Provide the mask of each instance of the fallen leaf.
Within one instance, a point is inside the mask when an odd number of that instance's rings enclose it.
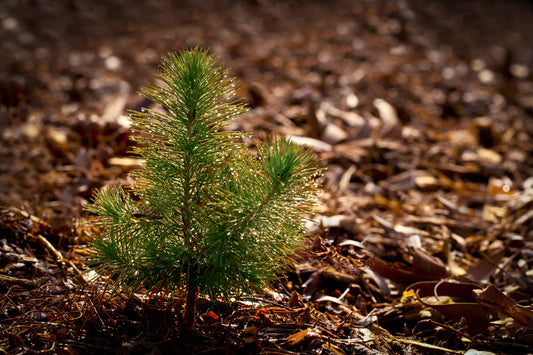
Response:
[[[412,252],[413,254],[413,265],[412,269],[414,273],[422,276],[421,280],[422,279],[429,280],[437,280],[442,278],[446,278],[448,274],[446,267],[442,260],[434,256],[427,254],[423,249],[419,248],[413,248]]]
[[[498,312],[497,313],[504,316],[509,316],[522,326],[533,330],[533,311],[530,310],[518,304],[499,290],[493,285],[491,285],[482,291],[478,290],[474,292],[478,301],[482,306],[487,307]]]
[[[501,247],[489,248],[485,253],[484,251],[483,256],[478,262],[467,269],[467,273],[468,277],[472,280],[479,281],[483,281],[488,279],[494,272],[497,269],[500,262],[505,254],[505,249],[502,245]]]

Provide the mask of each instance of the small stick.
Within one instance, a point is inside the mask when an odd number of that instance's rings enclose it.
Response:
[[[36,285],[34,282],[19,278],[0,274],[0,283],[11,284],[17,284],[22,285],[26,287],[36,287]]]
[[[35,235],[31,233],[28,233],[28,236],[33,239],[35,239],[44,247],[53,254],[56,259],[56,261],[64,274],[65,278],[67,277],[66,273],[63,267],[65,263],[71,266],[84,285],[88,285],[88,282],[84,278],[80,271],[70,260],[66,259],[62,256],[61,252],[56,249],[45,237],[39,234]]]

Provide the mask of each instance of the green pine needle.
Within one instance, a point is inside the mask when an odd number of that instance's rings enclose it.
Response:
[[[152,110],[130,113],[136,146],[133,152],[145,159],[144,166],[133,174],[135,184],[130,188],[139,199],[134,199],[122,186],[109,186],[96,192],[94,204],[87,206],[87,210],[97,215],[94,223],[103,232],[93,243],[92,261],[105,272],[113,274],[118,284],[132,291],[142,288],[177,292],[192,291],[212,298],[236,296],[259,289],[275,278],[275,272],[286,265],[288,255],[300,246],[305,233],[304,223],[316,204],[319,188],[316,178],[319,174],[317,159],[311,152],[282,137],[273,137],[257,147],[257,155],[252,155],[240,141],[244,134],[220,130],[234,118],[247,111],[243,103],[227,101],[235,95],[236,83],[218,63],[217,59],[203,50],[194,49],[168,55],[163,61],[158,78],[165,86],[148,86],[142,94],[167,109],[168,115]]]

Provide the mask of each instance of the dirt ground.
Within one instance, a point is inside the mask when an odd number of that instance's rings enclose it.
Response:
[[[354,1],[149,1],[3,0],[0,4],[0,345],[1,353],[84,353],[285,354],[466,353],[474,349],[495,353],[528,353],[533,345],[533,209],[533,20],[532,1]],[[238,305],[221,305],[210,313],[201,307],[194,339],[184,339],[179,323],[180,303],[140,292],[134,299],[110,293],[92,279],[84,258],[94,231],[87,228],[88,213],[82,209],[97,188],[118,181],[129,184],[128,173],[139,166],[129,155],[130,133],[126,110],[150,106],[137,92],[153,79],[159,60],[169,52],[196,46],[210,49],[242,84],[240,94],[251,109],[228,127],[262,137],[276,131],[312,148],[327,169],[323,179],[323,205],[311,233],[307,252],[273,288]]]

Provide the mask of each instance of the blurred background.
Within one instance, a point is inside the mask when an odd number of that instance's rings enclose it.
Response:
[[[138,94],[141,87],[152,80],[160,58],[170,51],[196,46],[207,48],[218,56],[242,84],[242,95],[251,106],[252,111],[232,128],[258,132],[280,131],[286,134],[312,137],[332,144],[375,135],[377,125],[394,131],[395,122],[440,130],[464,119],[488,116],[493,120],[517,120],[519,130],[533,111],[532,66],[533,2],[524,0],[471,2],[457,1],[386,0],[374,1],[181,1],[159,0],[147,1],[5,0],[0,3],[0,120],[1,128],[0,202],[9,205],[27,201],[63,213],[74,208],[90,196],[95,187],[123,176],[131,167],[127,160],[109,159],[127,155],[128,138],[126,110],[147,105]],[[375,99],[384,100],[387,105],[375,106]],[[382,113],[392,107],[394,116]]]

